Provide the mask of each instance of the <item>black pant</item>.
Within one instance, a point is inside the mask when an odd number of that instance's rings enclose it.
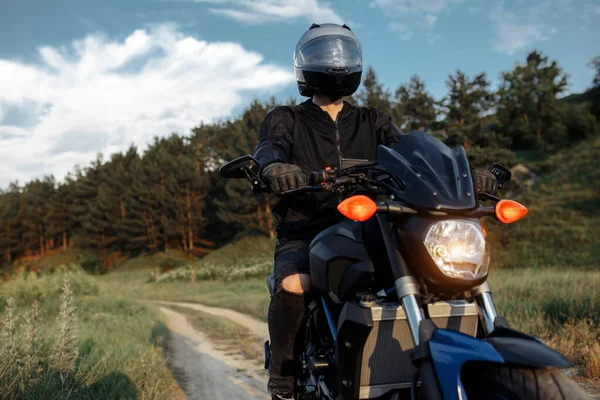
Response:
[[[290,240],[282,239],[276,245],[274,257],[274,267],[275,289],[269,306],[268,323],[271,346],[268,389],[273,394],[287,397],[293,394],[295,376],[298,371],[298,365],[294,358],[294,347],[304,315],[305,307],[305,295],[301,293],[292,293],[282,289],[282,283],[284,279],[295,274],[309,274],[309,241]]]

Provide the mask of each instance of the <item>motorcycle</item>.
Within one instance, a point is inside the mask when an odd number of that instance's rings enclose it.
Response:
[[[490,254],[481,218],[492,217],[504,223],[514,223],[527,214],[527,208],[519,203],[475,190],[466,153],[462,146],[450,148],[428,133],[415,131],[403,136],[392,148],[379,145],[377,161],[343,159],[340,166],[312,172],[308,186],[286,192],[282,195],[297,195],[308,192],[329,192],[339,195],[338,211],[346,218],[318,234],[310,244],[310,272],[312,287],[296,352],[299,369],[296,379],[295,399],[347,400],[352,399],[548,399],[552,398],[587,399],[585,392],[559,369],[572,367],[565,357],[536,338],[511,328],[507,320],[496,311],[488,281]],[[258,175],[258,161],[246,154],[220,167],[220,176],[230,179],[248,179],[255,194],[269,191]],[[495,162],[488,168],[496,175],[499,188],[511,179],[510,171]],[[269,364],[269,340],[265,344],[265,369]],[[269,291],[273,294],[273,275],[266,278]]]

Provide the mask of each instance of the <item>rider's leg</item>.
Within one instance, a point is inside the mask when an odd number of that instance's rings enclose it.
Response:
[[[274,268],[275,282],[275,290],[270,303],[268,315],[271,355],[270,359],[268,388],[271,394],[284,398],[293,396],[294,382],[294,376],[297,371],[297,364],[294,360],[294,346],[304,314],[305,306],[304,293],[310,290],[309,262],[308,251],[309,241],[287,241],[283,240],[278,243],[275,252]]]

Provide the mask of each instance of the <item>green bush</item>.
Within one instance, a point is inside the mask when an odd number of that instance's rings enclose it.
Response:
[[[99,257],[94,255],[93,255],[83,257],[79,263],[82,269],[88,273],[93,274],[99,274],[103,272],[102,267],[101,261]]]
[[[498,163],[508,168],[512,167],[518,163],[517,157],[513,151],[507,149],[487,147],[474,147],[467,150],[467,155],[471,164],[475,168],[487,168],[494,162]]]
[[[188,263],[185,259],[166,257],[159,261],[159,266],[162,272],[163,271],[167,271],[177,269],[186,266]]]
[[[590,108],[588,104],[583,104],[581,105],[568,105],[568,111],[565,117],[565,121],[568,131],[569,139],[571,143],[578,142],[598,133],[598,122],[594,116],[590,111]]]
[[[68,275],[70,280],[70,288],[76,296],[81,296],[98,295],[100,291],[99,287],[94,278],[85,273],[79,266],[75,265],[58,267],[54,273],[43,273],[41,274],[31,273],[19,276],[14,279],[8,284],[0,286],[0,301],[5,301],[9,298],[14,298],[18,305],[29,305],[36,299],[40,304],[57,306],[57,300],[62,289],[62,280],[65,275]]]

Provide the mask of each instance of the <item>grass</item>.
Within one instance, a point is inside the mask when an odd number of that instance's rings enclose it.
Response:
[[[500,313],[506,316],[512,326],[529,334],[539,337],[551,346],[564,354],[578,366],[580,375],[594,379],[600,379],[600,304],[600,271],[596,270],[555,268],[543,269],[508,269],[492,271],[490,277],[495,303]]]
[[[0,340],[0,348],[4,352],[0,360],[13,360],[14,368],[0,369],[0,398],[22,399],[92,399],[96,398],[115,399],[161,399],[181,395],[180,389],[167,367],[164,356],[167,330],[155,308],[130,299],[107,295],[101,282],[77,269],[68,270],[38,277],[21,278],[0,286],[0,305],[11,304],[0,319],[4,334]],[[37,318],[32,318],[31,304],[38,304]],[[36,349],[35,361],[31,361],[32,349]],[[65,287],[64,276],[69,279]],[[27,370],[23,365],[31,365]]]
[[[136,270],[146,270],[150,267],[160,266],[165,264],[166,261],[176,260],[180,260],[188,262],[193,262],[198,259],[183,252],[178,250],[170,250],[166,253],[164,252],[153,254],[146,254],[124,260],[119,263],[116,268],[119,270],[125,270],[129,271]]]
[[[210,340],[218,346],[234,352],[239,352],[247,358],[253,360],[261,359],[264,355],[264,351],[262,345],[264,339],[252,335],[248,329],[226,318],[221,318],[196,310],[185,307],[169,306],[169,308],[183,314],[196,330],[200,331],[206,334]]]
[[[155,282],[167,282],[191,280],[207,280],[240,281],[255,277],[263,277],[272,270],[271,257],[276,240],[258,236],[245,236],[238,240],[210,253],[197,262],[190,263],[186,266],[163,274],[158,277],[151,275],[148,280]]]
[[[530,213],[517,223],[506,226],[488,219],[486,223],[490,231],[490,240],[493,246],[493,255],[497,266],[510,268],[559,266],[564,268],[579,267],[592,270],[600,267],[600,187],[597,183],[600,179],[600,163],[597,156],[600,152],[600,137],[595,137],[540,161],[528,164],[539,176],[535,186],[517,195],[516,199],[528,207]]]
[[[106,286],[106,290],[116,296],[127,295],[138,299],[175,301],[200,303],[213,306],[233,309],[253,316],[266,322],[269,301],[268,292],[264,278],[253,278],[237,281],[226,281],[216,280],[198,281],[193,284],[188,281],[180,281],[153,283],[147,281],[147,271],[117,271],[100,278]]]

